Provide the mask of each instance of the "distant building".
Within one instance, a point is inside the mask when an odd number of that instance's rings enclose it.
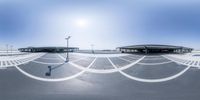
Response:
[[[192,51],[193,49],[191,48],[180,46],[164,45],[163,45],[147,44],[145,45],[135,45],[120,47],[117,48],[117,50],[121,51],[123,53],[147,53],[145,54],[154,53],[187,53]]]
[[[54,53],[59,52],[67,52],[67,51],[71,52],[75,52],[79,50],[79,48],[75,47],[68,47],[70,48],[64,47],[29,47],[27,48],[19,48],[18,50],[22,52],[52,52],[52,53],[56,52]]]

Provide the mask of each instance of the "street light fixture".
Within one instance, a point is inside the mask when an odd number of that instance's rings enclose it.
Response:
[[[67,41],[67,53],[66,62],[70,61],[69,60],[69,40],[71,37],[72,36],[67,36],[69,37],[65,38]]]

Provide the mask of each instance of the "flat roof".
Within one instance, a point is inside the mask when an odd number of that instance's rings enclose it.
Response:
[[[67,47],[55,47],[51,46],[53,47],[33,47],[21,48],[18,49],[54,49],[56,48],[57,49],[67,49],[67,48]],[[69,48],[72,49],[78,49],[78,47],[68,47]]]
[[[144,44],[142,45],[133,45],[129,46],[117,47],[120,48],[127,48],[128,49],[129,48],[142,49],[148,48],[153,49],[176,49],[180,48],[187,49],[193,49],[191,48],[181,46],[167,45],[153,44]]]

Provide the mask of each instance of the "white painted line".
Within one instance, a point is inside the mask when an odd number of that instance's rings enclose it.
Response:
[[[83,70],[80,72],[74,75],[62,78],[55,79],[51,79],[43,78],[36,76],[30,74],[21,69],[17,66],[15,66],[20,72],[29,77],[36,80],[48,82],[55,82],[64,81],[68,80],[73,79],[81,75],[86,72],[86,69],[89,69],[95,61],[97,59],[95,58],[89,66],[84,70]]]
[[[18,60],[14,60],[13,61],[15,64],[16,65],[20,64],[16,61]]]
[[[10,60],[11,63],[14,67],[15,63],[13,60]]]
[[[70,61],[71,62],[76,62],[87,58],[89,57],[84,57],[82,58]],[[58,56],[64,61],[66,61],[66,58],[65,58],[59,54]]]
[[[133,66],[139,62],[143,59],[144,59],[145,56],[136,61],[125,66],[118,69],[105,69],[107,70],[99,69],[89,69],[85,70],[88,72],[102,74],[106,74],[111,73],[118,72],[118,70],[124,70],[129,68]],[[78,65],[72,62],[69,62],[70,64],[79,69],[84,70],[86,69],[85,67]],[[113,65],[111,60],[109,60],[111,59],[107,57],[107,58],[112,65]]]
[[[191,61],[191,63],[189,63],[189,65],[193,65],[194,61]]]
[[[58,56],[64,61],[66,61],[66,58],[65,58],[59,54]]]
[[[161,65],[171,63],[174,61],[168,61],[166,62],[154,63],[140,63],[140,62],[136,64],[145,65]]]
[[[192,61],[190,59],[188,63],[185,64],[190,64]]]
[[[186,67],[184,70],[183,70],[180,72],[172,76],[164,78],[158,79],[147,79],[135,77],[130,75],[126,73],[121,70],[118,70],[121,74],[130,79],[135,80],[141,82],[152,83],[159,82],[163,82],[171,80],[176,78],[180,76],[186,72],[191,66]],[[115,69],[120,69],[118,68],[113,64],[111,60],[109,60],[112,64]]]
[[[8,66],[8,62],[7,61],[3,61],[5,62],[5,67]]]
[[[132,76],[120,70],[119,72],[126,77],[130,79],[135,80],[140,82],[153,83],[160,82],[164,82],[175,79],[180,76],[184,74],[191,66],[186,67],[185,69],[178,73],[172,76],[164,78],[158,79],[145,79]]]

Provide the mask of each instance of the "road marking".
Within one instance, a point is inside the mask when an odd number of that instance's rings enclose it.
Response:
[[[128,74],[124,72],[118,68],[113,64],[111,60],[109,60],[115,69],[118,69],[118,70],[121,74],[130,79],[135,80],[141,82],[152,83],[163,82],[171,80],[176,78],[180,76],[186,72],[191,66],[186,67],[185,69],[174,75],[169,77],[157,79],[147,79],[135,77]]]
[[[136,64],[145,65],[159,65],[171,63],[174,61],[168,61],[166,62],[154,63],[140,63],[140,62]]]
[[[125,66],[118,69],[108,69],[104,70],[100,69],[87,69],[84,67],[76,64],[72,62],[67,62],[69,63],[75,67],[79,69],[84,70],[86,69],[87,72],[95,73],[102,74],[106,74],[111,73],[118,72],[118,70],[124,70],[129,68],[133,66],[139,62],[143,59],[144,59],[145,56],[141,58],[136,61]],[[107,58],[112,65],[113,65],[111,60],[109,60],[111,59],[107,57]]]
[[[89,57],[84,57],[82,58],[70,61],[71,62],[76,62],[87,58]],[[66,58],[65,58],[59,54],[58,56],[64,61],[66,61]]]
[[[74,75],[62,78],[52,79],[43,78],[36,76],[30,74],[26,72],[17,66],[15,66],[21,73],[33,79],[41,81],[50,82],[55,82],[64,81],[68,80],[73,79],[81,75],[86,72],[86,69],[89,69],[96,60],[96,57],[89,66],[84,70],[83,70],[80,72]]]
[[[153,83],[164,82],[175,79],[180,76],[184,74],[191,66],[186,67],[185,69],[178,73],[172,76],[164,78],[158,79],[147,79],[135,77],[128,74],[120,70],[119,72],[126,77],[130,79],[132,79],[140,82]]]
[[[124,76],[128,78],[136,81],[149,83],[162,82],[168,81],[176,78],[180,76],[186,72],[191,66],[188,66],[181,71],[176,74],[165,78],[155,79],[147,79],[135,77],[128,74],[122,71],[126,69],[127,69],[133,66],[143,60],[146,56],[144,56],[142,57],[136,61],[129,64],[123,67],[119,68],[117,68],[115,64],[112,62],[110,58],[106,57],[113,67],[113,69],[99,70],[101,69],[96,70],[98,69],[91,69],[91,67],[95,62],[97,58],[96,56],[95,59],[91,62],[89,66],[85,68],[85,67],[78,65],[70,61],[69,63],[68,61],[68,63],[77,68],[81,69],[82,70],[78,73],[71,76],[66,77],[62,78],[53,79],[43,78],[36,76],[33,75],[26,72],[16,65],[15,67],[22,73],[27,76],[33,79],[40,80],[40,81],[53,82],[64,81],[68,80],[73,79],[81,75],[86,72],[99,73],[103,74],[107,73],[111,73],[118,72],[120,73]],[[58,55],[60,58],[64,60],[65,58],[60,55]],[[29,60],[25,62],[27,62],[33,59],[29,59]],[[168,59],[172,62],[173,62],[175,61]]]

